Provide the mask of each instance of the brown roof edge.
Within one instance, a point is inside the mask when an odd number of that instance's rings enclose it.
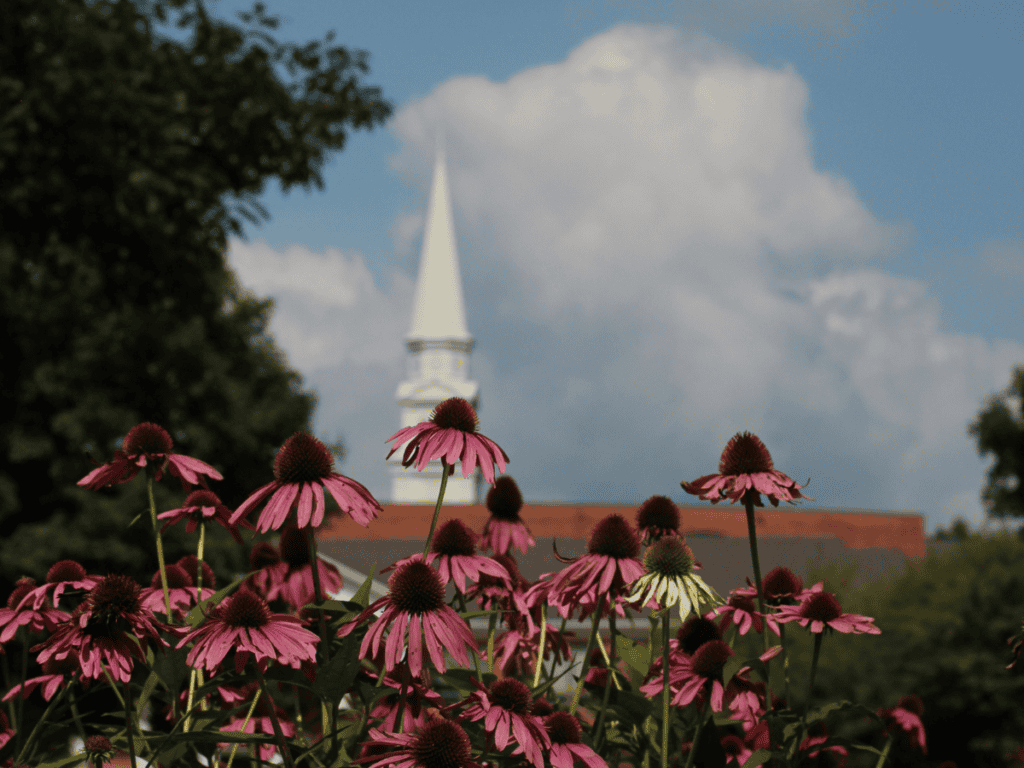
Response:
[[[855,549],[900,548],[911,560],[923,560],[927,553],[923,513],[869,510],[817,509],[804,507],[776,508],[754,508],[758,537],[838,537]],[[522,507],[521,517],[535,537],[588,537],[595,525],[610,514],[620,514],[631,523],[635,522],[637,506],[583,503],[578,504],[532,503]],[[435,505],[405,504],[384,504],[382,514],[366,528],[345,517],[331,519],[318,536],[329,539],[405,539],[427,537]],[[682,506],[681,533],[719,534],[729,537],[746,537],[748,533],[744,509],[740,505],[718,506]],[[475,530],[481,531],[490,514],[484,505],[443,505],[438,523],[457,517]]]

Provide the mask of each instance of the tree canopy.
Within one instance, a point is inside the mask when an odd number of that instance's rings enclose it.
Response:
[[[112,453],[131,426],[147,420],[164,426],[175,440],[175,450],[215,465],[226,479],[211,486],[230,507],[270,479],[274,451],[295,430],[309,428],[315,401],[267,331],[273,303],[241,288],[225,260],[227,232],[242,234],[240,215],[254,222],[267,215],[255,198],[273,176],[286,188],[324,186],[320,170],[328,151],[343,148],[348,131],[381,125],[392,111],[377,88],[364,85],[368,54],[315,41],[302,46],[279,43],[262,29],[278,26],[258,2],[239,28],[209,17],[201,1],[7,0],[0,18],[0,370],[0,585],[5,596],[22,573],[41,578],[55,560],[74,556],[91,570],[103,565],[147,579],[156,563],[146,517],[126,535],[125,526],[144,506],[144,480],[97,493],[75,488],[75,482]],[[153,26],[172,17],[192,35],[187,45],[158,37]],[[181,505],[181,488],[162,482],[157,501],[162,510]],[[186,545],[172,536],[167,544],[169,561]],[[283,83],[273,67],[282,61],[295,80]],[[223,554],[219,565],[242,566]],[[217,541],[207,544],[217,566]]]
[[[1003,391],[991,397],[986,407],[970,427],[968,432],[976,439],[979,455],[994,455],[995,462],[988,472],[982,499],[990,516],[1001,518],[1024,518],[1024,366],[1015,368],[1010,385]]]

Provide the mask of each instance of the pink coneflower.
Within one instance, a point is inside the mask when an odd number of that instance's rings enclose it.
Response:
[[[816,720],[808,729],[808,736],[799,744],[799,752],[804,753],[807,758],[816,758],[823,752],[829,751],[845,757],[849,755],[848,750],[843,746],[836,744],[828,746],[820,746],[827,742],[829,738],[826,722],[822,720]]]
[[[459,717],[461,721],[475,722],[482,720],[488,736],[498,751],[502,751],[513,741],[537,768],[544,768],[544,750],[550,747],[551,742],[541,720],[531,713],[532,699],[529,689],[525,684],[513,678],[498,679],[486,687],[474,678],[470,678],[477,690],[472,692],[468,698],[445,709],[460,708],[469,704]]]
[[[755,588],[740,588],[731,592],[726,605],[716,607],[713,611],[707,613],[705,617],[721,616],[720,627],[723,635],[730,626],[736,624],[740,635],[745,635],[752,627],[757,634],[761,634],[765,618],[756,609],[755,601],[756,593]],[[781,634],[774,615],[768,613],[767,618],[768,627],[777,635]]]
[[[861,633],[880,634],[881,630],[873,624],[873,618],[855,614],[844,614],[834,594],[823,591],[823,582],[819,582],[808,590],[804,590],[800,595],[801,603],[794,606],[786,605],[780,606],[775,616],[776,622],[783,623],[798,621],[802,627],[809,627],[811,632],[817,634],[824,632],[826,628],[844,633]]]
[[[431,551],[427,557],[427,564],[433,564],[436,560],[441,581],[446,585],[452,581],[460,593],[466,593],[466,580],[477,583],[483,574],[487,574],[496,579],[504,581],[508,589],[512,589],[513,584],[511,575],[499,562],[487,556],[476,554],[476,535],[461,519],[455,518],[445,522],[438,530],[431,541]]]
[[[527,604],[523,599],[523,594],[529,583],[522,575],[514,558],[511,554],[496,554],[491,559],[503,567],[509,578],[502,578],[482,573],[476,584],[471,586],[465,593],[467,599],[476,599],[482,610],[490,610],[496,607],[508,607],[509,585],[512,584],[513,596],[517,598],[517,605],[521,602],[522,610],[526,610]]]
[[[30,604],[33,609],[39,610],[49,596],[52,600],[53,607],[57,607],[61,596],[65,590],[90,590],[98,584],[102,577],[87,574],[83,566],[73,560],[62,560],[54,564],[48,571],[45,584],[34,588],[23,597],[26,607]]]
[[[62,622],[70,617],[66,612],[42,606],[42,600],[38,607],[34,607],[34,601],[26,599],[35,589],[35,581],[30,577],[22,577],[16,584],[15,588],[8,598],[6,607],[0,609],[0,645],[5,644],[14,637],[20,627],[25,627],[30,631],[39,632],[45,630],[51,632]]]
[[[242,584],[252,589],[265,598],[273,590],[279,589],[283,572],[281,569],[272,567],[281,562],[280,552],[272,543],[263,541],[255,544],[249,554],[249,571],[256,571]]]
[[[751,681],[746,677],[752,668],[745,666],[740,668],[730,680],[725,690],[725,702],[730,708],[733,719],[743,721],[743,728],[748,731],[756,724],[759,718],[764,712],[764,705],[766,694],[766,687],[764,683]]]
[[[463,477],[467,479],[478,462],[487,483],[494,484],[494,463],[502,473],[510,459],[496,442],[477,432],[479,422],[473,406],[463,398],[453,397],[437,405],[433,411],[429,420],[400,430],[385,442],[397,441],[386,458],[390,457],[408,440],[401,464],[406,468],[416,463],[418,471],[422,471],[431,460],[442,459],[449,467],[449,475],[453,474],[457,462],[462,462]]]
[[[235,673],[241,674],[250,656],[254,657],[260,673],[265,672],[270,661],[302,670],[308,679],[312,679],[316,657],[316,645],[320,637],[301,626],[300,618],[283,614],[271,614],[266,600],[248,589],[241,589],[214,608],[200,625],[186,634],[175,648],[179,649],[194,641],[194,647],[189,651],[186,661],[189,667],[203,667],[215,673],[227,654],[235,651]]]
[[[481,540],[482,548],[491,550],[497,554],[506,554],[513,544],[524,554],[536,543],[529,529],[519,515],[523,502],[522,496],[515,481],[510,476],[503,476],[496,479],[493,486],[487,493],[485,504],[491,515],[485,523]]]
[[[235,526],[230,523],[231,510],[221,502],[218,496],[209,490],[196,490],[189,494],[180,508],[167,511],[157,515],[157,519],[165,519],[169,521],[161,528],[161,533],[180,521],[186,521],[186,532],[191,533],[197,528],[200,522],[216,522],[223,526],[239,544],[243,542]],[[249,523],[243,520],[240,525],[250,530],[254,529]]]
[[[656,495],[647,499],[638,509],[636,519],[637,527],[644,546],[648,546],[665,536],[678,534],[680,522],[680,512],[676,504],[666,496]]]
[[[541,605],[537,604],[525,614],[515,610],[510,610],[503,615],[508,629],[495,637],[494,652],[496,664],[507,677],[516,674],[516,670],[532,670],[537,658],[541,616]],[[570,632],[560,633],[554,625],[548,623],[545,635],[545,645],[543,658],[547,659],[554,652],[556,663],[570,659],[571,653],[567,638],[575,633]]]
[[[0,711],[0,748],[1,750],[11,739],[15,734],[15,731],[11,728],[6,714]]]
[[[369,732],[370,739],[364,742],[362,756],[352,761],[356,764],[369,763],[368,768],[486,768],[471,759],[471,743],[463,728],[454,721],[437,718],[429,721],[412,733],[386,733],[372,727]],[[387,751],[380,751],[389,747],[393,748]]]
[[[219,481],[223,479],[219,472],[205,462],[183,455],[172,453],[173,442],[166,430],[154,423],[146,422],[133,427],[124,439],[121,449],[117,450],[111,462],[96,468],[76,483],[93,491],[109,485],[125,483],[133,479],[141,468],[153,466],[153,478],[159,482],[165,469],[186,484],[207,486],[204,475]]]
[[[203,595],[200,600],[198,593],[198,589],[184,568],[177,564],[171,564],[165,566],[169,597],[171,608],[180,616],[188,612],[191,607],[204,599],[212,596],[215,592],[210,583],[204,580]],[[150,587],[142,590],[140,595],[143,608],[156,613],[165,610],[161,577],[158,570],[152,578]]]
[[[73,652],[61,660],[51,659],[42,665],[43,669],[43,675],[25,680],[24,683],[19,683],[12,687],[3,697],[2,701],[7,701],[17,696],[24,698],[28,697],[36,688],[41,687],[44,700],[49,701],[56,693],[65,681],[66,677],[76,680],[80,668],[77,653]]]
[[[588,543],[588,551],[555,576],[548,592],[548,601],[557,607],[560,615],[567,618],[572,611],[584,604],[592,611],[599,605],[623,595],[626,587],[638,579],[645,572],[642,563],[637,559],[640,553],[640,544],[637,534],[621,515],[613,514],[606,517],[596,525]],[[556,554],[562,562],[569,562]]]
[[[385,630],[391,627],[385,647],[385,670],[390,671],[395,668],[405,648],[405,636],[408,635],[408,660],[411,673],[418,676],[422,668],[424,641],[434,666],[440,673],[446,670],[442,647],[465,668],[470,665],[469,650],[480,653],[475,639],[467,623],[452,609],[444,603],[445,589],[437,572],[420,559],[413,559],[398,567],[388,580],[389,593],[371,604],[352,621],[343,626],[338,633],[339,638],[346,636],[383,606],[384,610],[368,630],[361,643],[360,658],[366,658],[371,650],[373,656],[377,656]]]
[[[246,684],[240,688],[218,687],[218,692],[229,709],[245,704],[245,708],[228,722],[220,727],[220,732],[231,733],[243,732],[249,734],[275,735],[273,716],[277,718],[283,737],[290,738],[296,734],[296,726],[284,709],[264,696],[260,696],[251,718],[245,724],[245,716],[252,703],[252,699],[259,693],[259,683],[255,681]],[[270,762],[278,751],[277,745],[273,743],[261,743],[258,747],[259,756],[262,762]],[[231,744],[221,743],[220,748],[229,748]]]
[[[903,747],[911,749],[919,748],[923,754],[927,754],[925,734],[921,718],[924,712],[924,707],[922,699],[914,693],[900,699],[896,707],[879,709],[877,713],[885,724],[887,733],[899,733]]]
[[[229,523],[236,524],[269,496],[270,500],[259,516],[257,528],[260,533],[281,529],[290,519],[300,528],[319,527],[323,521],[325,510],[324,487],[329,491],[342,510],[356,522],[366,527],[383,509],[365,487],[358,482],[333,471],[334,457],[322,442],[305,432],[299,431],[286,440],[276,455],[273,468],[275,480],[254,492],[230,517]]]
[[[670,655],[669,685],[672,696],[671,703],[675,706],[683,706],[693,702],[698,693],[710,689],[712,710],[716,712],[722,711],[724,702],[723,670],[725,665],[734,652],[724,641],[712,640],[701,645],[691,656],[678,652]],[[660,695],[662,688],[661,675],[639,689],[648,696]]]
[[[162,648],[169,644],[159,636],[158,629],[170,631],[170,627],[156,619],[152,612],[142,607],[140,597],[141,587],[128,576],[111,575],[102,579],[87,595],[83,603],[76,607],[69,620],[59,625],[49,639],[31,648],[32,652],[41,651],[36,660],[43,666],[51,657],[61,661],[74,652],[78,653],[82,679],[97,680],[105,677],[104,666],[108,668],[112,677],[123,683],[129,682],[134,659],[146,663],[146,651],[150,641]]]
[[[764,578],[762,584],[762,591],[765,603],[770,605],[777,606],[787,604],[791,605],[798,603],[798,596],[803,590],[803,581],[789,569],[783,566],[779,566],[770,571]],[[742,592],[750,596],[756,596],[756,589],[752,585],[749,592]]]
[[[554,712],[544,717],[543,724],[550,740],[548,751],[548,758],[553,768],[573,768],[576,761],[581,761],[589,768],[608,768],[607,763],[591,748],[582,742],[582,729],[578,719],[566,712]],[[521,753],[521,748],[517,748],[514,753]]]
[[[764,506],[759,495],[764,493],[775,508],[780,500],[794,503],[795,499],[801,498],[814,501],[798,492],[805,486],[798,485],[790,478],[774,468],[770,454],[760,439],[749,432],[735,434],[729,442],[721,455],[718,473],[701,477],[690,483],[682,482],[681,486],[686,492],[715,503],[724,499],[744,503],[749,498],[755,506]]]
[[[310,562],[310,552],[306,530],[289,525],[282,530],[280,542],[281,562],[267,567],[266,584],[266,600],[271,601],[281,597],[297,610],[313,600],[315,596],[313,574]],[[321,586],[325,596],[336,593],[343,588],[343,580],[337,568],[317,557],[317,561]]]
[[[721,748],[726,757],[726,765],[732,764],[742,766],[753,753],[741,737],[731,734],[727,734],[722,737],[720,741]]]
[[[387,674],[381,684],[395,689],[394,693],[378,699],[369,714],[370,718],[381,720],[380,726],[387,732],[397,731],[397,722],[400,705],[403,675],[408,675],[405,691],[405,706],[402,716],[402,730],[407,733],[427,723],[427,708],[443,709],[446,705],[445,700],[430,687],[429,678],[426,668],[422,669],[420,675],[413,675],[408,670],[408,660],[402,660],[391,673]],[[379,676],[366,672],[368,677],[374,680]]]

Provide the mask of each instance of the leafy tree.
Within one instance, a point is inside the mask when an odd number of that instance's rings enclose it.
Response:
[[[824,579],[825,588],[836,593],[844,612],[872,616],[883,634],[875,636],[834,634],[824,639],[815,687],[815,701],[846,700],[860,703],[872,710],[895,705],[902,696],[915,693],[923,699],[928,755],[923,759],[911,753],[891,752],[890,766],[936,765],[950,759],[962,768],[1011,765],[1005,757],[1008,750],[1024,747],[1024,712],[1019,703],[1024,693],[1024,673],[1005,669],[1013,659],[1007,640],[1020,633],[1024,606],[1024,543],[1011,534],[969,534],[951,550],[931,553],[924,562],[908,563],[903,573],[893,578],[875,580],[853,593],[844,588],[842,568],[825,569],[810,575],[805,587]],[[813,642],[796,624],[787,624],[787,647],[793,638],[790,663],[793,698],[799,703],[805,696]],[[853,724],[845,730],[832,732],[857,738],[879,730],[874,726]],[[875,765],[878,757],[865,753],[850,765]],[[773,664],[773,679],[781,666]]]
[[[980,456],[991,454],[995,456],[995,464],[988,470],[987,481],[981,497],[989,515],[1001,518],[1024,518],[1024,366],[1015,368],[1010,385],[1002,392],[991,397],[987,406],[969,428],[969,433],[976,439]]]
[[[266,331],[273,304],[240,288],[225,260],[227,232],[243,233],[236,212],[255,222],[267,215],[253,199],[273,176],[286,188],[324,186],[320,171],[327,151],[342,149],[348,129],[370,129],[390,116],[391,106],[359,79],[368,70],[366,52],[278,43],[260,28],[277,28],[260,3],[240,19],[251,26],[240,29],[209,17],[201,1],[6,0],[0,18],[0,399],[0,595],[5,596],[23,573],[42,580],[50,563],[66,557],[78,558],[90,572],[125,572],[147,581],[156,564],[148,513],[125,533],[129,521],[147,508],[144,479],[95,494],[74,486],[96,463],[109,460],[118,441],[136,424],[148,420],[163,425],[175,439],[175,451],[210,462],[226,477],[211,487],[231,507],[269,479],[275,449],[295,430],[309,427],[315,400]],[[226,534],[213,530],[206,552],[222,579],[245,567],[244,556]],[[157,37],[153,27],[171,16],[192,35],[187,45]],[[195,536],[171,530],[166,545],[168,562],[195,549]],[[174,508],[184,499],[180,486],[158,483],[158,508]],[[298,82],[281,82],[273,66],[282,60]]]

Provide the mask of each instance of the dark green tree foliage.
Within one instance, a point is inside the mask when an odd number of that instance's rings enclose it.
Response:
[[[926,759],[895,749],[889,764],[903,766],[932,766],[949,759],[962,768],[1012,766],[1005,756],[1009,749],[1024,747],[1024,673],[1005,669],[1013,659],[1007,640],[1020,633],[1024,606],[1024,543],[1012,534],[972,535],[940,554],[932,552],[923,563],[908,563],[903,575],[871,582],[851,595],[843,585],[847,575],[836,569],[833,580],[826,572],[811,575],[804,587],[824,579],[826,589],[836,593],[844,611],[873,617],[881,636],[832,634],[824,639],[814,693],[816,702],[843,699],[861,703],[872,710],[895,705],[902,696],[915,693],[923,699],[928,752]],[[805,697],[812,646],[808,632],[795,624],[786,624],[787,645],[792,637],[796,641],[790,661],[793,697],[799,704]],[[878,728],[854,724],[843,735],[857,737],[878,732]],[[850,765],[876,765],[877,757],[866,753]],[[879,738],[874,745],[881,749],[885,742]]]
[[[274,450],[295,430],[309,427],[315,401],[266,331],[273,302],[258,299],[237,284],[224,257],[228,230],[241,234],[241,226],[226,199],[239,199],[266,215],[253,198],[273,176],[285,187],[323,185],[320,173],[326,151],[342,148],[348,130],[380,125],[391,112],[377,89],[360,85],[359,75],[368,71],[365,52],[278,43],[258,27],[277,27],[259,4],[241,19],[256,28],[242,30],[209,18],[200,0],[147,3],[70,0],[5,0],[0,18],[0,471],[0,592],[4,598],[23,573],[41,580],[54,561],[73,556],[94,573],[124,572],[147,582],[156,565],[143,478],[97,494],[74,486],[96,464],[110,459],[117,441],[142,420],[162,424],[175,439],[175,451],[208,461],[226,477],[211,487],[232,508],[270,479]],[[224,579],[245,566],[242,550],[214,529],[206,553]],[[192,29],[189,45],[156,38],[153,27],[177,13],[177,27]],[[178,507],[185,496],[176,480],[158,483],[158,510]],[[167,560],[195,551],[196,535],[168,532]],[[282,83],[272,65],[283,60],[300,82]],[[258,220],[243,204],[241,215]]]
[[[969,433],[976,439],[979,454],[984,457],[990,454],[995,457],[995,462],[988,472],[986,485],[981,496],[989,515],[1000,518],[1024,518],[1024,366],[1015,368],[1010,385],[1002,392],[990,398],[987,408],[979,413],[978,419],[969,427]]]

